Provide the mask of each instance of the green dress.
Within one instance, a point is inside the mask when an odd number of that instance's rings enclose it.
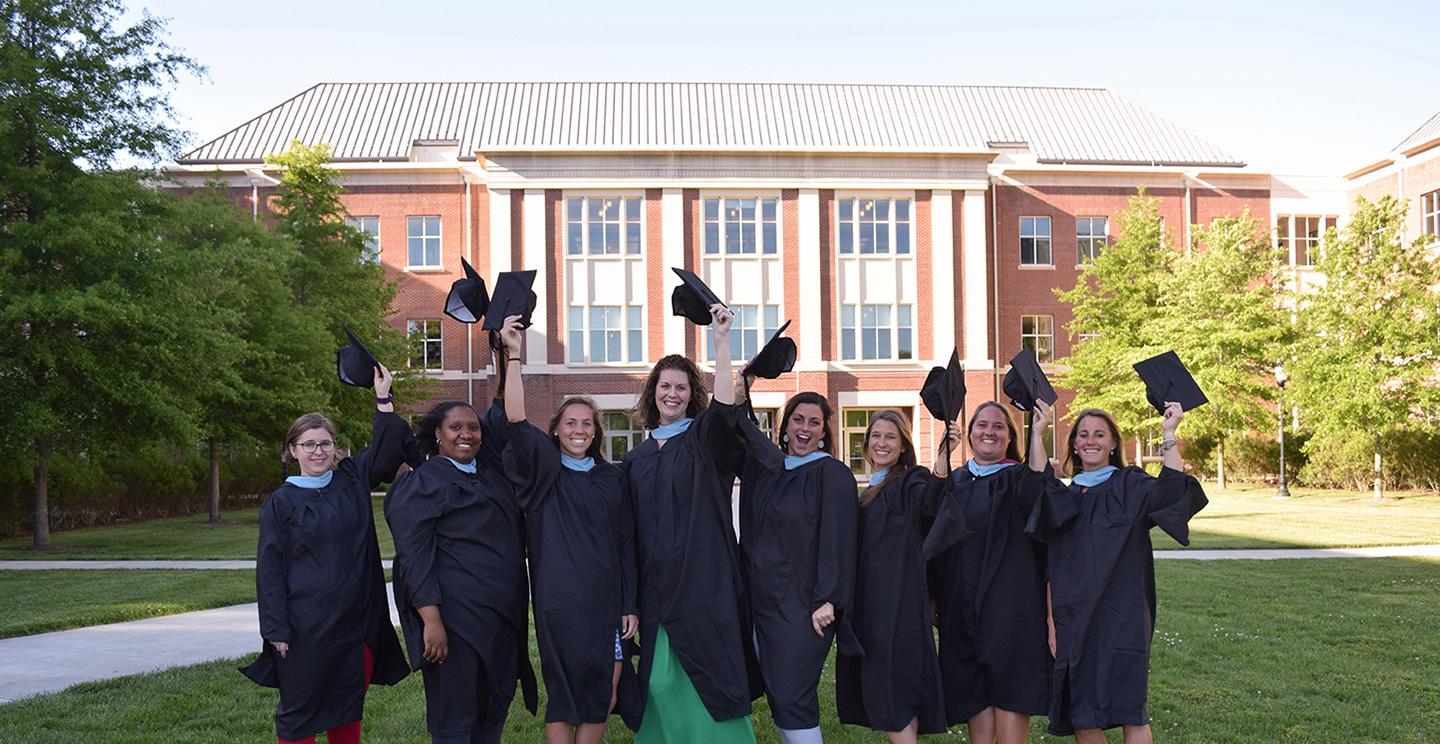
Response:
[[[754,744],[755,738],[750,715],[718,721],[712,718],[672,650],[664,626],[657,626],[654,654],[642,725],[634,739],[635,744],[685,744],[691,742],[703,742],[717,744]]]

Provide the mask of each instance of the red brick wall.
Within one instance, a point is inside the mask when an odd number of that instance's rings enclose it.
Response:
[[[822,358],[828,360],[838,357],[838,320],[836,303],[835,264],[837,247],[835,243],[836,228],[835,193],[833,189],[821,189],[818,194],[820,227],[819,231],[820,263],[819,269],[820,285]]]
[[[917,190],[914,195],[912,234],[915,238],[916,294],[913,335],[916,345],[914,358],[921,359],[930,358],[934,345],[934,284],[932,275],[934,266],[931,209],[932,192],[928,190]]]
[[[800,337],[802,320],[800,316],[799,282],[791,279],[799,274],[786,268],[799,266],[799,230],[798,189],[781,190],[780,212],[781,256],[781,274],[785,277],[781,310],[781,321],[790,320],[792,325],[786,330],[786,335],[794,340]]]
[[[564,228],[564,207],[563,190],[548,188],[545,192],[545,244],[549,247],[546,253],[546,277],[545,296],[541,299],[546,303],[550,330],[547,342],[547,357],[549,365],[566,363],[564,341],[567,337],[568,321],[565,304],[564,279],[565,263]]]
[[[663,228],[662,189],[647,189],[644,198],[645,224],[644,247],[646,263],[648,270],[645,332],[648,350],[647,361],[656,361],[668,353],[664,346],[664,321],[669,309],[668,297],[664,291],[668,275],[673,275],[664,264],[663,251]]]

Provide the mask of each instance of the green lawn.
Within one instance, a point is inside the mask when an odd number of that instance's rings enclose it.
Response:
[[[50,549],[39,551],[31,549],[29,537],[0,540],[0,560],[49,560],[72,559],[113,560],[216,559],[254,559],[258,534],[258,508],[222,512],[222,525],[209,525],[205,514],[152,520],[137,521],[99,527],[52,532]],[[388,559],[394,555],[392,539],[383,517],[381,497],[374,497],[373,506],[382,556]]]
[[[1160,604],[1152,667],[1151,708],[1157,742],[1434,742],[1440,727],[1440,654],[1433,639],[1440,636],[1440,560],[1353,559],[1305,561],[1166,562],[1157,565]],[[273,691],[256,687],[238,675],[229,661],[95,684],[0,707],[0,742],[66,741],[147,742],[162,732],[168,742],[210,742],[221,731],[229,741],[263,741],[272,736]],[[424,742],[423,691],[417,676],[393,688],[375,687],[367,705],[366,742]],[[833,683],[828,674],[821,687],[826,742],[880,742],[884,737],[836,724],[833,713]],[[541,723],[514,705],[506,741],[541,741]],[[776,742],[774,728],[762,701],[755,717],[760,742]],[[606,742],[629,741],[615,723]],[[1061,741],[1040,735],[1044,720],[1035,720],[1036,741]]]
[[[1276,500],[1274,487],[1243,487],[1221,490],[1207,482],[1208,507],[1191,521],[1192,548],[1205,549],[1379,546],[1440,543],[1440,495],[1406,492],[1378,501],[1363,493],[1299,488],[1291,490],[1292,499]],[[1157,532],[1154,542],[1158,549],[1176,548],[1175,542]]]
[[[0,638],[17,636],[173,614],[255,601],[255,572],[248,570],[70,570],[0,571]]]

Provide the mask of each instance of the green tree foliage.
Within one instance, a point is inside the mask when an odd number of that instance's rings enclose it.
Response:
[[[1440,285],[1440,265],[1428,236],[1407,245],[1403,240],[1404,204],[1387,195],[1375,203],[1359,198],[1343,233],[1327,233],[1316,268],[1323,279],[1315,288],[1296,288],[1298,336],[1292,368],[1294,398],[1301,408],[1301,423],[1314,434],[1306,448],[1334,450],[1340,441],[1364,439],[1373,457],[1374,493],[1380,498],[1383,486],[1382,442],[1404,435],[1435,431],[1439,394],[1435,386],[1440,340],[1440,302],[1434,289]]]

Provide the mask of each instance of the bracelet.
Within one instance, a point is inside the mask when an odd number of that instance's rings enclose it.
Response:
[[[388,395],[382,398],[378,396],[375,399],[376,404],[379,405],[392,404],[394,399],[392,395]]]
[[[516,357],[515,358],[511,358],[507,359],[507,365],[510,363],[520,363],[523,361]]]
[[[1166,439],[1162,441],[1161,452],[1164,453],[1176,447],[1179,443],[1178,439]]]

